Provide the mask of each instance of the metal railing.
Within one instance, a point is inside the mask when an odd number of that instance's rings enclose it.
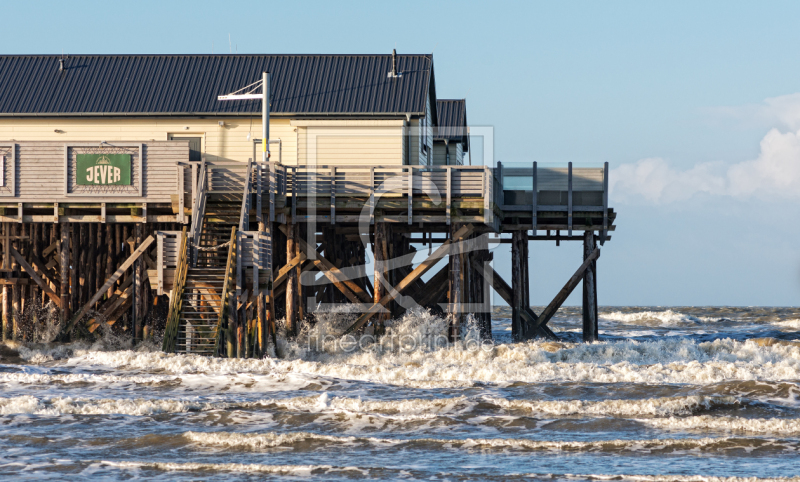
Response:
[[[207,173],[207,164],[203,160],[198,178],[196,187],[195,196],[192,212],[191,228],[189,234],[191,241],[190,247],[192,251],[191,260],[191,265],[196,266],[198,258],[198,250],[204,215],[206,202],[208,184]]]
[[[171,297],[162,348],[164,352],[171,353],[175,351],[179,327],[183,296],[186,280],[186,276],[189,268],[188,249],[188,238],[185,226],[181,234],[181,240],[176,271],[175,276],[173,292]]]
[[[236,227],[232,227],[231,232],[231,236],[227,259],[221,298],[221,304],[215,332],[214,334],[215,344],[214,353],[219,356],[220,350],[220,344],[223,333],[226,333],[227,343],[227,356],[232,359],[233,355],[233,345],[232,341],[236,335],[230,332],[230,327],[227,323],[228,316],[231,306],[231,289],[235,281],[236,271],[238,245],[237,240],[237,231]]]

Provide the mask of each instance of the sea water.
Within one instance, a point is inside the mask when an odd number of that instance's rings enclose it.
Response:
[[[294,340],[279,339],[281,359],[235,360],[166,354],[150,343],[131,348],[128,340],[109,334],[93,344],[6,343],[0,347],[0,479],[114,480],[139,478],[161,480],[369,479],[374,480],[634,480],[639,481],[800,480],[800,340],[800,308],[704,308],[608,307],[600,309],[600,342],[580,344],[581,309],[563,308],[550,325],[563,341],[511,343],[508,309],[495,309],[492,344],[481,340],[468,322],[461,343],[445,343],[446,321],[418,310],[392,322],[383,338],[345,339],[337,336],[355,314],[345,309],[324,316]]]

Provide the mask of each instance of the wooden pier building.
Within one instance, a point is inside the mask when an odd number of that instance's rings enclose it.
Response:
[[[546,324],[582,280],[585,341],[597,339],[596,261],[617,216],[608,205],[608,167],[539,166],[535,163],[481,166],[464,163],[470,140],[464,101],[439,101],[436,94],[432,55],[386,55],[264,55],[0,56],[0,230],[3,339],[28,336],[38,308],[51,301],[61,319],[61,338],[94,332],[102,323],[127,331],[138,341],[163,328],[165,351],[236,357],[265,357],[281,318],[288,333],[296,333],[302,320],[313,320],[314,312],[345,303],[360,305],[362,313],[346,332],[368,329],[379,335],[386,321],[417,305],[448,315],[451,341],[459,337],[466,315],[476,318],[484,336],[491,336],[491,290],[513,307],[513,338],[556,337]],[[583,262],[546,309],[537,315],[529,307],[528,254],[530,241],[574,241],[584,243]],[[512,274],[509,284],[492,269],[490,243],[511,242]],[[268,122],[262,122],[259,79],[269,71]],[[228,102],[217,97],[244,90],[251,98]],[[365,268],[373,260],[372,282]]]

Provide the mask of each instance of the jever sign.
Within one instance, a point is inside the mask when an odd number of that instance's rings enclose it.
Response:
[[[78,185],[131,185],[131,154],[77,154],[76,157],[77,164],[76,175]]]

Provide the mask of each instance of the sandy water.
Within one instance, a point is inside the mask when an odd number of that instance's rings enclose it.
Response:
[[[331,335],[353,315],[335,313],[292,343],[281,340],[282,360],[228,360],[163,354],[148,344],[131,350],[124,341],[109,335],[94,345],[6,344],[0,351],[0,479],[19,480],[53,479],[262,480],[266,479],[483,480],[724,480],[793,478],[800,473],[800,341],[800,308],[719,308],[606,307],[601,310],[601,343],[580,344],[580,310],[563,308],[551,325],[565,342],[511,343],[507,309],[496,310],[493,345],[479,343],[472,329],[456,347],[439,343],[446,326],[442,320],[420,312],[395,321],[382,341],[352,346]]]

